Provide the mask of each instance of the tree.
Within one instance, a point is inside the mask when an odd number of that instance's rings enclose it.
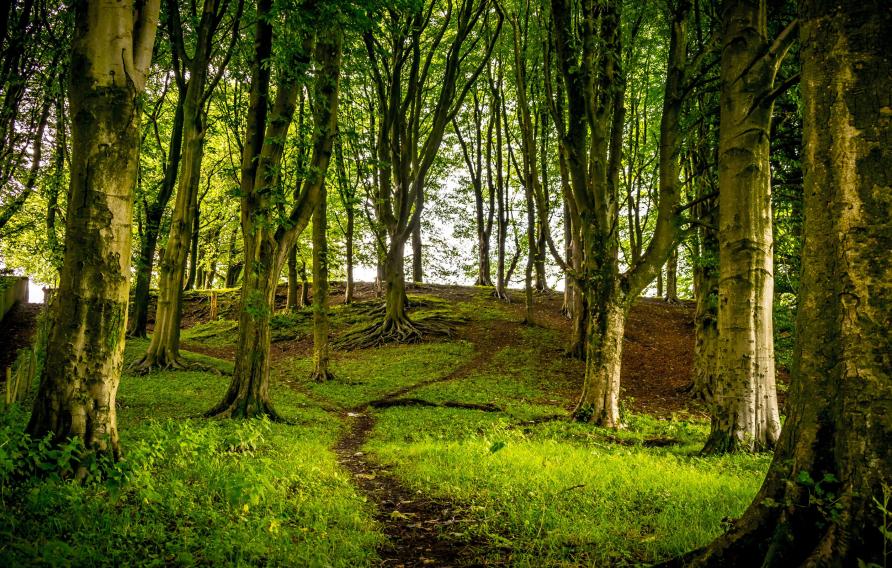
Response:
[[[660,176],[656,226],[651,241],[639,260],[624,272],[619,271],[618,252],[618,191],[624,109],[622,74],[620,68],[620,7],[614,2],[602,3],[586,0],[576,10],[565,0],[552,0],[551,42],[566,99],[566,113],[554,95],[556,91],[546,56],[546,82],[549,87],[550,108],[555,118],[562,150],[565,154],[570,188],[580,221],[581,270],[575,272],[561,260],[562,267],[573,276],[583,295],[583,309],[587,310],[586,365],[583,391],[573,415],[578,419],[589,420],[602,426],[620,427],[619,396],[622,344],[626,317],[633,301],[655,277],[665,262],[678,237],[680,188],[678,158],[682,141],[680,123],[683,94],[699,59],[687,61],[686,36],[690,1],[677,3],[671,14],[670,43],[660,135]],[[560,258],[552,246],[553,257]]]
[[[484,196],[483,174],[483,159],[484,151],[483,128],[483,112],[479,90],[476,85],[472,92],[473,106],[471,110],[470,122],[471,130],[470,135],[464,136],[457,117],[453,118],[452,125],[460,146],[465,165],[469,173],[470,183],[474,198],[478,264],[476,285],[483,286],[492,286],[490,263],[490,240],[492,233],[495,210],[495,193],[489,190],[488,197]]]
[[[60,47],[69,41],[70,25],[65,12],[52,13],[36,1],[26,0],[7,2],[0,10],[0,134],[0,234],[13,217],[21,211],[35,190],[42,164],[44,137],[56,102],[63,97],[55,88],[66,66],[64,49]],[[64,133],[55,132],[55,138],[64,137]],[[57,122],[61,122],[61,116],[56,116]]]
[[[258,4],[247,128],[242,156],[240,195],[242,232],[245,246],[244,266],[235,369],[228,391],[219,404],[207,412],[207,416],[228,417],[277,416],[269,397],[270,345],[270,320],[274,308],[275,292],[288,252],[307,225],[320,200],[336,132],[342,40],[343,35],[335,5],[324,4],[287,11],[285,24],[289,26],[289,43],[279,52],[278,83],[274,100],[268,106],[272,70],[269,63],[273,50],[272,0],[260,0]],[[288,130],[294,114],[298,93],[306,80],[310,63],[314,64],[313,143],[310,161],[297,198],[284,215],[278,207],[285,195],[279,176]],[[300,42],[295,43],[293,33],[298,33]]]
[[[788,404],[788,414],[766,480],[751,506],[729,531],[704,549],[670,563],[674,565],[699,566],[758,565],[768,567],[795,566],[882,566],[888,545],[887,522],[879,504],[892,476],[892,454],[888,443],[892,436],[892,340],[887,330],[892,311],[892,293],[888,253],[892,186],[887,169],[892,157],[888,94],[892,89],[891,35],[892,15],[885,1],[869,0],[856,4],[806,0],[800,3],[800,30],[804,119],[805,218],[800,307],[797,322],[797,341]]]
[[[191,57],[186,51],[179,5],[173,0],[166,0],[176,81],[183,101],[182,122],[182,153],[176,198],[167,243],[160,267],[160,282],[154,329],[150,343],[144,356],[135,366],[143,372],[156,368],[182,368],[186,366],[179,357],[179,338],[185,270],[197,216],[199,185],[207,131],[207,106],[214,89],[222,77],[239,35],[238,27],[243,7],[243,0],[238,0],[234,14],[228,26],[231,38],[215,69],[210,66],[217,51],[218,32],[230,6],[230,0],[204,0],[200,18],[196,27],[196,44]]]
[[[448,125],[456,115],[478,77],[486,67],[502,22],[502,16],[498,12],[495,30],[483,44],[482,52],[473,57],[483,35],[481,30],[474,34],[475,28],[489,26],[490,0],[462,0],[455,6],[449,1],[444,12],[437,2],[431,1],[417,7],[387,8],[382,19],[376,14],[369,19],[381,21],[380,25],[364,33],[375,94],[375,106],[380,116],[375,147],[379,168],[374,198],[374,220],[386,235],[386,252],[383,264],[385,287],[385,309],[382,321],[343,338],[342,345],[348,347],[363,347],[391,341],[408,342],[418,341],[426,331],[409,318],[405,283],[404,260],[405,244],[415,231],[423,210],[425,185]],[[432,320],[427,320],[428,331],[439,331]],[[442,62],[434,58],[444,53]]]
[[[705,453],[771,448],[776,443],[780,428],[775,382],[773,322],[773,249],[769,154],[770,126],[774,100],[781,91],[775,90],[775,79],[781,63],[795,37],[795,21],[771,43],[767,36],[767,1],[729,0],[723,7],[719,149],[719,232],[718,337],[711,432],[704,448]]]
[[[329,292],[328,269],[327,207],[327,186],[323,182],[319,202],[313,215],[313,296],[312,300],[313,314],[313,360],[314,368],[312,374],[312,379],[321,382],[330,380],[333,376],[329,369],[329,330],[328,297]]]
[[[81,439],[88,451],[107,454],[117,458],[120,454],[116,420],[115,399],[123,361],[124,341],[130,285],[130,258],[132,207],[138,161],[140,112],[139,101],[152,53],[159,12],[159,1],[109,3],[92,0],[74,3],[75,27],[72,43],[69,98],[72,120],[71,178],[65,241],[65,256],[40,385],[26,432],[37,439],[51,433],[55,444],[74,436]]]

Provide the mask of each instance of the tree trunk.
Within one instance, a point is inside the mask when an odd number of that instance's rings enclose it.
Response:
[[[412,244],[413,254],[412,259],[413,283],[423,283],[423,255],[421,229],[421,223],[420,219],[415,224],[412,231]],[[423,192],[418,190],[416,200],[416,208],[421,208],[423,204]]]
[[[723,14],[724,32],[721,73],[722,80],[719,149],[719,251],[718,354],[714,392],[712,430],[703,452],[714,453],[771,449],[776,444],[780,429],[775,383],[773,335],[773,246],[769,155],[769,138],[772,104],[761,101],[772,88],[774,78],[773,61],[761,57],[768,49],[765,1],[753,2],[735,0],[726,3]]]
[[[200,171],[204,148],[206,117],[198,104],[202,87],[197,77],[193,77],[190,81],[184,109],[184,144],[182,160],[182,172],[180,176],[172,220],[165,253],[160,268],[160,282],[154,328],[150,343],[145,355],[136,367],[142,371],[148,371],[155,368],[182,368],[186,367],[179,355],[180,326],[186,264],[190,253],[195,220],[198,206],[197,202]]]
[[[404,264],[404,245],[400,243],[399,239],[392,239],[384,264],[385,304],[385,317],[383,327],[387,330],[397,331],[403,328],[412,328],[407,312],[408,302],[405,289]]]
[[[619,411],[620,379],[623,340],[628,304],[612,300],[606,302],[593,291],[588,292],[585,303],[589,313],[588,319],[590,323],[587,331],[585,376],[583,390],[573,414],[577,420],[590,421],[602,427],[617,428],[621,426],[621,417]]]
[[[268,270],[245,270],[242,286],[242,308],[240,312],[238,331],[238,346],[233,377],[226,395],[217,406],[208,411],[205,415],[220,418],[254,417],[265,415],[275,418],[279,416],[271,404],[269,393],[270,351],[270,323],[281,266],[277,267],[270,240],[263,229],[257,228],[256,235],[246,229],[244,233],[245,249],[245,266],[268,266]]]
[[[245,248],[245,265],[239,323],[239,336],[234,373],[227,393],[217,406],[208,411],[206,415],[220,418],[269,416],[274,419],[279,418],[269,399],[270,346],[270,321],[275,305],[276,287],[289,250],[305,228],[319,203],[336,133],[342,37],[342,31],[331,21],[316,31],[304,30],[300,47],[304,54],[311,54],[314,70],[314,129],[311,160],[285,224],[280,221],[282,213],[276,201],[284,198],[279,176],[288,131],[294,114],[298,91],[302,88],[300,75],[292,75],[278,84],[273,104],[269,104],[271,69],[268,63],[273,50],[273,0],[260,0],[257,5],[256,28],[247,127],[242,155],[240,189],[241,225]],[[307,16],[321,16],[308,10]],[[287,62],[296,67],[296,59]]]
[[[302,258],[297,269],[300,280],[300,294],[297,308],[304,308],[310,305],[309,292],[310,284],[308,280],[306,265],[306,262]]]
[[[128,336],[136,338],[147,338],[147,329],[151,278],[161,218],[155,215],[150,208],[147,212],[147,219],[140,246],[140,254],[137,263],[134,298]]]
[[[293,246],[288,253],[287,267],[288,269],[288,286],[286,304],[286,310],[290,312],[294,312],[300,307],[299,303],[298,288],[297,248]]]
[[[243,262],[237,259],[238,228],[236,225],[233,229],[230,239],[228,254],[226,274],[224,284],[224,288],[234,288],[238,282]]]
[[[183,92],[178,97],[172,128],[170,146],[168,150],[168,158],[161,187],[158,196],[146,209],[145,226],[140,247],[140,253],[136,269],[136,282],[128,336],[142,338],[147,337],[147,329],[152,271],[158,238],[160,233],[163,215],[174,189],[180,162],[183,128],[183,108],[185,100]]]
[[[786,420],[767,477],[755,500],[730,530],[706,548],[671,563],[678,566],[712,566],[755,565],[770,568],[792,566],[881,566],[889,557],[889,516],[879,507],[887,502],[892,463],[889,442],[892,437],[892,380],[890,358],[892,347],[888,327],[892,312],[892,290],[889,286],[888,249],[890,222],[888,165],[892,160],[887,96],[892,89],[892,62],[889,58],[892,16],[885,1],[869,0],[855,4],[805,0],[800,2],[805,191],[805,228],[796,347]]]
[[[69,99],[72,119],[72,147],[65,257],[39,389],[26,431],[36,440],[52,432],[54,443],[62,443],[73,436],[82,439],[87,451],[120,457],[115,401],[123,360],[130,279],[132,203],[138,165],[140,97],[153,47],[159,2],[147,2],[137,16],[130,2],[113,5],[89,1],[75,4],[75,32],[72,42]]]
[[[716,232],[710,228],[700,227],[699,232],[700,257],[694,270],[695,305],[695,341],[693,382],[692,393],[693,397],[712,405],[713,395],[712,389],[715,382],[718,336],[717,316],[718,296],[718,244]],[[715,214],[698,217],[708,224]]]
[[[327,199],[325,183],[323,184],[321,197],[313,216],[313,335],[314,342],[313,359],[314,368],[311,376],[314,381],[326,381],[331,379],[332,375],[329,370],[329,331],[328,298],[329,291],[328,272],[327,211]]]
[[[200,226],[200,209],[197,205],[194,215],[190,244],[188,276],[183,290],[191,290],[195,288],[195,283],[199,273],[199,266],[200,261],[199,248]]]
[[[678,249],[676,246],[672,251],[666,264],[666,280],[665,301],[672,303],[678,302],[677,280],[678,262]]]
[[[347,210],[347,226],[345,238],[346,272],[346,279],[344,303],[350,305],[353,301],[355,287],[354,278],[354,245],[355,219],[355,212],[351,203]]]

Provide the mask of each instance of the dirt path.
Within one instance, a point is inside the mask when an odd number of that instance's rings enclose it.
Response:
[[[445,567],[454,566],[481,566],[474,559],[481,557],[480,551],[490,546],[484,539],[468,539],[468,525],[474,522],[468,513],[455,503],[429,497],[422,492],[410,490],[385,467],[372,461],[362,450],[374,427],[373,406],[386,406],[408,393],[424,386],[458,380],[485,366],[494,352],[480,347],[502,342],[487,343],[479,341],[482,330],[469,326],[462,335],[473,343],[477,351],[472,359],[445,376],[404,387],[346,413],[341,417],[351,425],[334,447],[340,464],[350,472],[357,487],[376,506],[376,517],[389,541],[387,546],[379,551],[382,566],[404,567],[429,566]]]

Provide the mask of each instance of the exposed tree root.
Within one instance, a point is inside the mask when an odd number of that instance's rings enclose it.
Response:
[[[503,409],[493,404],[489,403],[478,404],[474,403],[466,403],[455,401],[448,401],[437,403],[417,398],[385,398],[370,402],[369,406],[378,409],[412,406],[436,407],[455,408],[473,410],[477,410],[487,412],[503,412]]]
[[[511,299],[507,292],[503,291],[500,292],[497,288],[493,290],[492,295],[495,298],[506,302],[507,303],[511,303]]]
[[[365,327],[348,333],[333,341],[335,348],[345,350],[352,350],[376,347],[391,343],[406,344],[417,343],[428,337],[452,337],[455,331],[454,326],[457,320],[438,315],[432,315],[419,321],[413,321],[406,318],[402,321],[398,321],[388,318]]]
[[[202,417],[216,419],[258,418],[265,417],[274,422],[287,424],[291,424],[291,422],[282,417],[268,401],[248,400],[241,398],[236,398],[234,401],[227,397],[216,406],[203,414]]]
[[[182,371],[190,369],[191,363],[179,356],[162,357],[146,355],[129,366],[129,370],[134,374],[139,375],[145,375],[157,371]]]
[[[207,372],[222,376],[229,374],[215,367],[195,361],[190,361],[180,356],[163,358],[144,356],[143,358],[135,362],[128,367],[128,370],[135,375],[143,376],[153,372],[170,371],[188,371]]]
[[[373,301],[357,302],[351,304],[350,310],[355,313],[383,318],[386,313],[386,306],[383,302],[372,300]]]
[[[331,381],[335,380],[336,378],[335,374],[328,369],[322,371],[318,370],[315,370],[311,373],[310,378],[311,380],[319,383]]]

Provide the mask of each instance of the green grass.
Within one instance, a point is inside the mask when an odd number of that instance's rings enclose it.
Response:
[[[473,346],[463,341],[388,346],[376,349],[334,354],[331,367],[336,379],[323,383],[317,383],[309,380],[312,364],[309,359],[300,357],[289,358],[281,371],[286,379],[311,393],[317,398],[326,399],[345,408],[351,408],[380,398],[398,389],[426,381],[436,380],[446,376],[472,357]]]
[[[456,524],[447,531],[458,541],[483,538],[495,547],[478,560],[506,561],[513,566],[579,566],[630,565],[660,561],[705,544],[722,531],[725,518],[739,516],[760,486],[770,458],[766,455],[701,458],[697,454],[709,429],[705,422],[625,414],[626,429],[613,432],[561,419],[531,422],[565,415],[575,396],[583,363],[560,356],[566,338],[558,330],[522,325],[498,336],[488,323],[517,325],[511,308],[490,298],[491,289],[478,288],[467,301],[455,302],[429,295],[413,295],[413,318],[456,316],[478,323],[479,345],[457,340],[332,353],[333,381],[310,382],[311,361],[302,355],[277,359],[272,370],[271,400],[288,422],[206,420],[198,417],[222,398],[233,364],[183,350],[183,356],[213,371],[156,372],[140,377],[125,372],[118,393],[118,417],[125,462],[104,481],[79,484],[54,477],[15,479],[11,474],[20,463],[57,465],[71,458],[72,450],[29,449],[19,442],[26,414],[18,410],[0,416],[0,565],[233,565],[368,566],[377,564],[376,547],[385,540],[373,516],[375,506],[359,494],[348,472],[339,465],[332,448],[343,431],[342,409],[359,407],[407,387],[426,383],[405,395],[432,402],[493,403],[502,411],[489,412],[443,407],[398,407],[373,412],[377,421],[364,450],[414,490],[452,502],[472,522]],[[220,320],[184,330],[183,341],[210,347],[234,347],[236,322]],[[310,311],[276,315],[272,325],[275,340],[303,338],[312,330]],[[333,335],[367,324],[373,319],[359,306],[337,306],[332,311]],[[137,360],[148,346],[145,339],[127,342],[125,365]],[[459,376],[450,376],[483,352],[489,355]]]
[[[0,424],[0,476],[4,506],[0,514],[0,565],[243,565],[357,566],[373,564],[382,537],[372,519],[370,506],[356,491],[347,473],[339,467],[331,448],[342,427],[339,420],[302,395],[280,385],[271,392],[278,409],[296,425],[271,424],[265,421],[211,421],[194,417],[218,401],[227,387],[229,377],[197,372],[158,372],[143,376],[123,375],[119,392],[119,426],[126,458],[120,474],[104,482],[83,485],[58,478],[15,480],[6,477],[15,462],[48,457],[35,450],[15,449],[26,416],[21,412],[4,415],[5,424]],[[128,344],[127,357],[131,361],[145,349],[145,341]]]
[[[509,417],[473,411],[434,408],[394,408],[381,413],[368,449],[383,463],[389,465],[411,486],[433,495],[463,503],[475,522],[466,531],[482,535],[510,552],[512,565],[595,565],[651,562],[677,555],[709,542],[722,531],[723,518],[740,515],[759,487],[769,460],[765,455],[702,459],[693,454],[705,432],[702,425],[663,423],[644,418],[623,435],[633,446],[614,444],[614,434],[582,425],[563,422],[513,429]],[[640,442],[655,435],[679,437],[683,444],[667,449],[646,448]]]

